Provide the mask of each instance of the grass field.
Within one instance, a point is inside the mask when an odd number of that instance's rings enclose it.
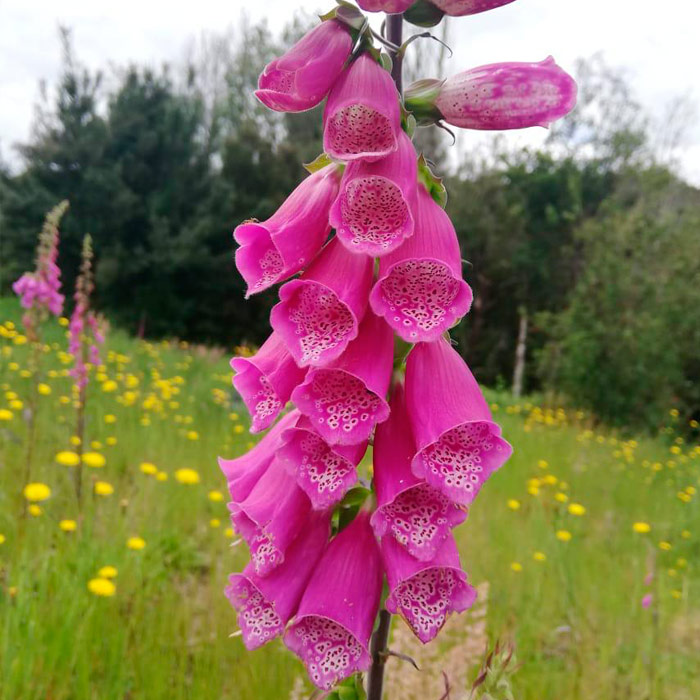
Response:
[[[34,384],[28,373],[29,346],[22,342],[19,306],[8,300],[0,302],[0,536],[0,694],[1,700],[68,699],[285,699],[303,668],[278,640],[252,654],[232,634],[236,618],[222,593],[228,573],[245,563],[244,545],[232,550],[224,485],[215,456],[235,456],[248,448],[246,414],[231,387],[227,355],[174,343],[146,343],[111,332],[102,353],[104,365],[91,373],[84,450],[104,456],[104,467],[82,467],[85,497],[79,514],[73,485],[76,467],[56,463],[57,453],[76,450],[71,443],[75,422],[64,328],[51,321],[46,332],[31,481],[48,485],[50,496],[25,513],[27,409]],[[516,700],[665,698],[680,700],[700,698],[700,518],[698,507],[700,448],[680,440],[678,420],[669,406],[668,426],[657,439],[625,440],[593,425],[588,416],[490,393],[495,414],[516,452],[511,461],[489,481],[457,533],[464,565],[474,583],[489,582],[486,630],[491,645],[497,638],[514,641],[519,667],[510,680]],[[105,565],[117,568],[114,596],[99,596],[87,587]],[[95,484],[103,481],[114,489],[110,495],[96,495]],[[61,520],[76,520],[76,531],[61,530]],[[140,550],[127,546],[135,536],[146,542]],[[648,523],[650,532],[635,532],[634,523]],[[472,679],[475,658],[464,655]],[[641,605],[647,593],[654,597],[649,608]],[[439,660],[423,672],[438,673]],[[406,666],[403,674],[419,673]]]

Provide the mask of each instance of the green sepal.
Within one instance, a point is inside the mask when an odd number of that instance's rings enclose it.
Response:
[[[331,164],[334,161],[324,152],[312,161],[308,163],[304,163],[303,166],[310,174],[312,174]]]
[[[434,5],[426,0],[418,0],[405,12],[403,16],[405,20],[417,26],[426,27],[432,27],[438,24],[444,16],[444,12]]]
[[[422,153],[418,160],[418,180],[423,184],[433,200],[437,203],[444,209],[447,203],[447,191],[443,183],[443,179],[436,176],[430,169]]]
[[[364,14],[353,4],[344,0],[335,0],[339,5],[325,14],[319,16],[322,21],[327,21],[335,19],[341,22],[357,32],[363,31],[368,22]]]
[[[371,490],[362,486],[358,486],[350,489],[340,503],[335,507],[332,518],[332,525],[334,533],[337,534],[350,524],[355,518],[367,499],[372,494]]]
[[[435,104],[441,88],[445,81],[438,79],[423,79],[413,83],[405,90],[404,97],[405,108],[413,114],[419,126],[425,126],[434,124],[444,117]]]
[[[391,73],[393,66],[393,62],[390,56],[386,53],[382,52],[380,55],[379,61],[384,68],[387,72]]]
[[[325,696],[325,700],[366,700],[366,694],[362,682],[362,675],[358,673],[346,679],[336,686],[334,690],[329,694]]]

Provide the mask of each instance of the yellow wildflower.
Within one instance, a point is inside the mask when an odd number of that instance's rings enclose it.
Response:
[[[167,473],[163,471],[158,471],[155,476],[156,480],[162,482],[167,481],[168,477]]]
[[[0,533],[0,545],[4,544],[6,540],[6,538],[4,534]]]
[[[647,522],[639,521],[641,522],[636,522],[632,525],[634,532],[638,533],[643,534],[649,533],[651,531],[651,527]]]
[[[178,482],[182,484],[192,485],[199,483],[200,479],[199,473],[192,469],[187,468],[178,469],[175,473],[175,477]]]
[[[158,469],[153,463],[147,462],[142,462],[140,465],[140,471],[145,474],[149,475],[153,475],[157,473]]]
[[[39,383],[37,387],[37,390],[39,394],[44,395],[50,395],[51,393],[51,388],[48,384],[44,383]]]
[[[100,568],[97,575],[101,578],[108,579],[115,578],[118,574],[118,570],[114,566],[108,565]]]
[[[82,455],[82,460],[85,465],[92,468],[101,468],[105,466],[106,462],[105,457],[101,454],[97,452],[87,452]]]
[[[234,427],[234,431],[236,434],[240,434],[244,432],[245,430],[243,426],[239,424]]]
[[[63,519],[59,521],[59,527],[62,531],[67,532],[74,532],[77,528],[77,524],[75,520],[69,519]]]
[[[675,599],[681,599],[682,597],[682,592],[678,590],[672,590],[671,592],[671,596]]]
[[[220,502],[224,500],[224,496],[223,495],[220,491],[216,490],[213,490],[208,493],[208,497],[210,501],[215,502]]]
[[[196,430],[191,430],[186,433],[187,440],[188,439],[192,441],[195,441],[199,439],[199,434]]]
[[[96,481],[94,485],[94,491],[96,495],[103,496],[111,496],[114,492],[114,488],[109,482],[103,481]]]
[[[6,409],[2,408],[4,409],[0,409],[0,421],[9,421],[13,419],[13,414],[10,410]]]
[[[39,506],[35,504],[31,504],[28,509],[29,514],[35,517],[36,517],[40,516],[43,512],[40,506]]]
[[[547,461],[542,459],[538,461],[538,467],[542,469],[547,469],[548,467],[549,466]]]
[[[540,551],[535,551],[533,554],[533,558],[535,561],[542,562],[546,561],[546,554]]]
[[[117,382],[113,380],[107,380],[102,383],[102,390],[107,393],[113,392],[117,390],[118,386]]]
[[[134,550],[141,550],[146,547],[146,543],[144,539],[138,536],[133,536],[128,539],[126,543],[128,548]]]
[[[571,540],[572,539],[572,535],[569,531],[565,530],[558,530],[556,533],[557,540],[558,539],[563,542],[567,542]]]
[[[112,581],[106,578],[99,577],[90,580],[87,585],[89,591],[95,595],[105,597],[113,596],[116,592],[116,586]]]
[[[48,499],[51,495],[51,489],[45,484],[36,482],[34,483],[30,483],[25,486],[23,493],[26,499],[31,502],[40,502]]]
[[[518,562],[512,562],[510,565],[511,570],[514,572],[521,572],[523,568],[521,564]]]
[[[683,530],[681,533],[681,537],[684,539],[690,539],[691,535],[691,532],[688,530]]]
[[[14,399],[9,402],[9,405],[12,410],[16,410],[18,411],[23,409],[24,405],[22,401],[18,399]]]
[[[81,443],[81,438],[77,436],[71,436],[69,442],[74,446],[79,446]]]
[[[217,518],[212,518],[209,523],[211,528],[216,528],[220,527],[221,523],[221,521]]]
[[[658,547],[664,551],[668,551],[672,549],[672,544],[666,541],[660,541]]]
[[[111,414],[108,414],[104,416],[104,422],[107,424],[112,424],[116,423],[117,419],[115,415]]]
[[[108,446],[113,446],[117,444],[117,438],[113,436],[108,436],[105,441]]]
[[[586,512],[586,508],[582,505],[578,503],[571,503],[568,507],[568,512],[573,515],[578,516],[583,516]]]
[[[69,324],[69,319],[63,316],[60,316],[58,320],[59,325],[63,327],[67,327]]]

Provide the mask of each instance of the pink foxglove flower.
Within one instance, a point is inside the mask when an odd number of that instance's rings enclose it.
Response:
[[[385,157],[397,149],[399,133],[401,129],[398,93],[389,73],[367,53],[363,53],[345,70],[329,94],[323,117],[324,132],[323,139],[324,151],[337,160],[350,161],[361,159],[375,160]]]
[[[348,345],[357,335],[359,324],[366,311],[373,272],[373,260],[365,256],[354,255],[348,252],[336,237],[329,242],[314,261],[300,277],[287,283],[279,289],[280,302],[272,309],[270,317],[272,327],[281,336],[298,365],[304,367],[310,365],[325,365],[339,357]]]
[[[266,66],[259,79],[259,88],[255,94],[261,102],[271,109],[286,112],[299,112],[313,108],[321,102],[338,78],[352,50],[353,41],[348,28],[336,19],[323,22],[310,31],[286,53]]]
[[[357,0],[358,4],[363,10],[371,12],[384,12],[390,14],[403,13],[412,5],[415,0]]]
[[[379,278],[372,290],[370,300],[373,311],[384,318],[393,330],[407,342],[434,341],[470,310],[472,299],[471,289],[462,278],[460,249],[455,230],[448,216],[421,185],[418,189],[417,200],[414,211],[416,220],[414,235],[395,251],[380,259]]]
[[[379,550],[370,525],[368,513],[361,511],[353,521],[332,540],[316,568],[300,602],[297,614],[284,635],[284,643],[304,662],[311,680],[319,688],[328,690],[335,684],[355,672],[368,669],[370,662],[368,643],[380,602],[383,575]]]
[[[292,394],[292,400],[302,414],[307,416],[318,433],[330,444],[352,445],[367,441],[375,425],[387,419],[389,408],[385,398],[391,380],[394,344],[392,332],[384,321],[368,311],[361,324],[357,338],[348,345],[347,349],[340,358],[323,367],[310,369],[303,383],[296,387]]]
[[[648,593],[643,596],[641,603],[642,607],[646,609],[650,607],[653,601],[653,595],[650,593]]]
[[[288,473],[281,461],[275,458],[244,500],[232,502],[229,507],[234,528],[246,541],[250,549],[251,559],[256,573],[261,576],[266,575],[284,561],[287,548],[296,538],[307,521],[312,506],[306,494],[296,485],[294,477]]]
[[[256,649],[282,633],[287,623],[296,610],[306,585],[326,546],[330,531],[330,513],[315,513],[310,516],[303,530],[287,551],[285,560],[280,566],[264,577],[257,574],[251,561],[242,572],[230,576],[226,594],[238,614],[238,622],[246,649]]]
[[[218,463],[227,481],[229,492],[233,502],[242,502],[251,492],[258,481],[270,466],[281,443],[281,434],[295,423],[299,416],[298,411],[292,411],[281,419],[253,448],[243,455],[237,458],[229,460],[219,458]]]
[[[253,357],[234,357],[230,364],[235,373],[233,380],[233,385],[241,395],[252,418],[250,433],[256,433],[266,429],[271,425],[289,400],[293,389],[303,380],[307,370],[298,367],[278,334],[273,332]]]
[[[497,63],[474,68],[447,79],[440,88],[435,105],[446,122],[461,128],[485,130],[500,130],[517,129],[535,126],[546,126],[569,113],[576,104],[577,87],[573,78],[560,68],[551,56],[539,63]]]
[[[294,476],[298,485],[310,499],[314,509],[326,509],[338,503],[357,480],[356,468],[366,452],[367,441],[354,445],[330,445],[315,431],[307,416],[301,416],[295,425],[284,432],[282,445],[279,449],[278,455],[284,462],[287,468]]]
[[[414,558],[391,537],[384,538],[381,543],[382,557],[387,576],[390,594],[386,601],[386,607],[389,612],[400,614],[421,642],[426,643],[434,639],[452,612],[461,612],[471,607],[476,598],[476,591],[467,581],[467,576],[460,566],[459,557],[454,539],[451,533],[431,561],[423,562]]]
[[[515,0],[429,0],[436,6],[446,14],[450,16],[462,16],[471,15],[487,11],[513,2]]]
[[[259,292],[295,274],[310,263],[327,238],[331,229],[328,219],[328,211],[337,194],[340,180],[340,171],[337,165],[331,164],[304,179],[274,214],[264,222],[248,221],[241,224],[234,230],[234,238],[240,244],[235,255],[237,268],[248,285],[246,297]]]
[[[488,405],[475,379],[464,361],[445,339],[440,339],[432,343],[418,343],[409,354],[406,369],[406,401],[418,451],[412,462],[412,471],[458,504],[467,505],[472,502],[489,476],[511,456],[512,448],[501,436],[501,429],[492,419]]]
[[[370,521],[378,537],[392,537],[414,557],[423,561],[432,559],[441,545],[450,534],[450,529],[463,522],[466,517],[466,509],[458,506],[441,493],[411,472],[411,463],[416,451],[405,403],[404,390],[402,384],[396,384],[393,389],[389,419],[377,427],[374,441],[373,464],[374,487],[377,499],[377,508]]]
[[[398,137],[398,150],[377,162],[357,161],[349,164],[345,171],[338,197],[330,210],[330,222],[340,239],[350,251],[374,256],[381,256],[399,247],[405,239],[413,234],[414,222],[411,209],[415,196],[417,176],[417,155],[411,139],[401,130]]]

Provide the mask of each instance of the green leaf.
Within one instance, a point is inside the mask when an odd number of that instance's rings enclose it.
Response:
[[[436,176],[430,169],[422,153],[418,161],[418,179],[426,188],[428,192],[436,203],[445,208],[447,201],[447,191],[443,183],[443,179]]]
[[[393,66],[393,62],[390,56],[386,53],[382,52],[379,59],[381,64],[387,72],[391,72]]]
[[[309,163],[305,163],[303,167],[310,173],[312,174],[320,170],[333,162],[331,158],[324,152],[319,155],[316,159]]]
[[[339,506],[343,508],[354,506],[361,506],[369,496],[371,493],[370,489],[360,486],[350,489],[340,503]]]

